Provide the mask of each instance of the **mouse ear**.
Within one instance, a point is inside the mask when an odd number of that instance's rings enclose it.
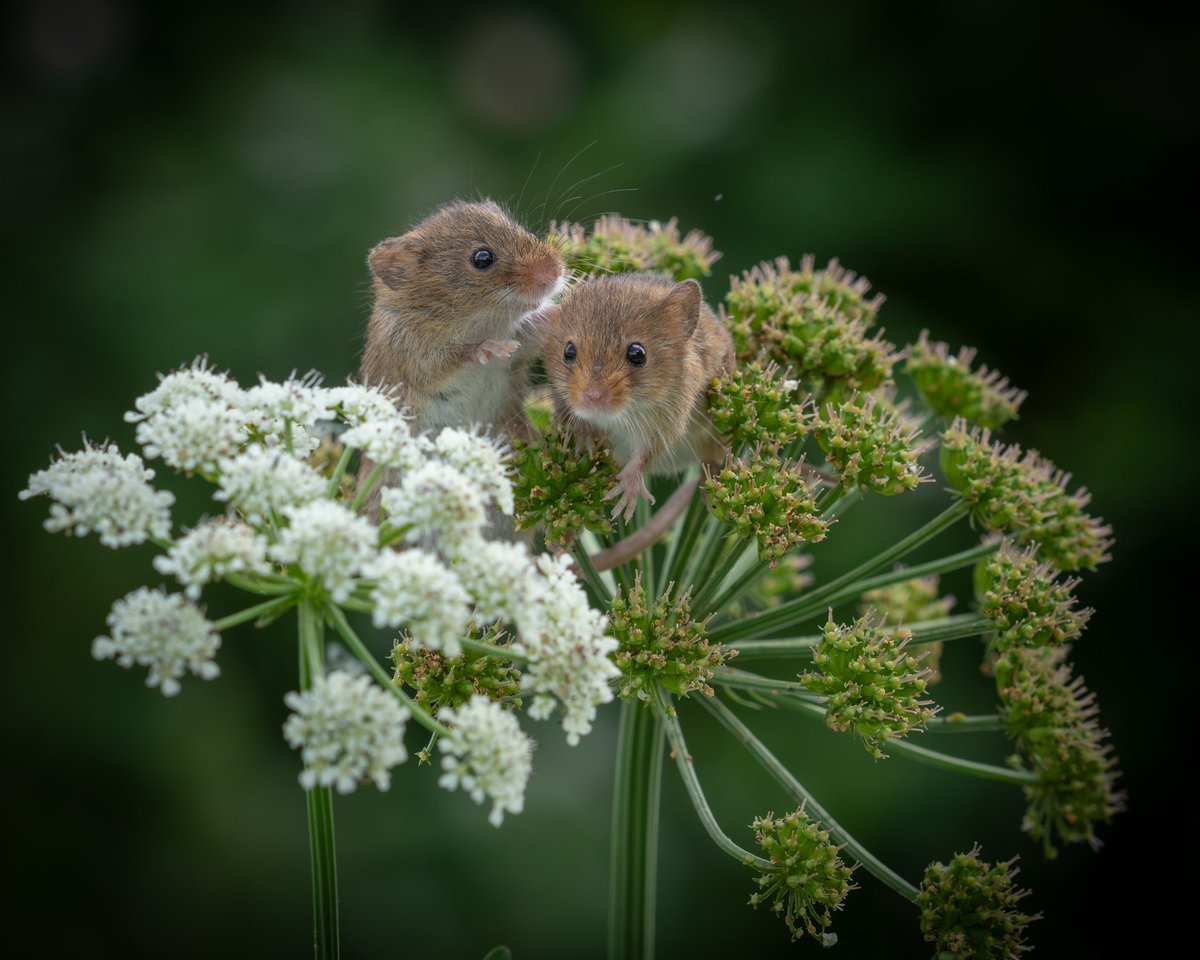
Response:
[[[386,239],[377,244],[368,255],[368,264],[372,274],[386,286],[394,290],[401,286],[413,259],[413,252],[410,239],[406,236]]]
[[[664,301],[668,313],[674,321],[681,324],[685,337],[690,338],[694,332],[699,321],[702,299],[701,288],[696,280],[689,279],[676,284]]]

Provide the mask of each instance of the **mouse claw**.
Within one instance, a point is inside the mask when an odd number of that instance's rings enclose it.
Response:
[[[491,359],[508,360],[519,349],[520,343],[513,340],[500,340],[488,339],[479,343],[476,347],[474,356],[478,363],[485,364]]]
[[[655,500],[649,491],[640,469],[631,469],[629,464],[620,471],[618,482],[602,498],[608,500],[620,496],[610,516],[615,520],[622,517],[627,522],[632,519],[639,499],[643,497],[651,504],[655,504]]]

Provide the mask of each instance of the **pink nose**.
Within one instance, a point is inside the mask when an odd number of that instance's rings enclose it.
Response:
[[[605,398],[605,393],[601,387],[594,385],[590,385],[584,390],[583,397],[584,401],[593,405],[597,405]]]
[[[533,280],[539,286],[546,289],[553,287],[561,275],[562,271],[560,265],[552,261],[547,260],[537,264],[532,270]]]

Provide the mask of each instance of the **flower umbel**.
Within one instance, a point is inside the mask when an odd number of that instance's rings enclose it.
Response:
[[[590,233],[583,225],[564,222],[551,225],[549,241],[561,248],[570,269],[586,274],[604,274],[626,272],[655,272],[668,274],[677,280],[702,279],[710,275],[712,266],[723,255],[713,249],[712,239],[696,229],[682,237],[675,217],[665,223],[651,221],[645,225],[617,216],[603,216],[593,223]]]
[[[1014,646],[1033,647],[1062,644],[1080,637],[1093,612],[1090,608],[1078,609],[1074,589],[1081,581],[1077,578],[1064,578],[1050,565],[1037,562],[1035,545],[1023,550],[1006,540],[997,552],[981,562],[976,573],[981,612],[993,622],[996,631],[992,639],[993,649],[1003,653]]]
[[[522,811],[526,786],[532,770],[531,762],[533,743],[521,730],[514,714],[506,710],[498,703],[478,694],[460,707],[444,707],[439,718],[450,727],[450,735],[439,739],[443,772],[438,784],[451,791],[460,787],[478,803],[490,798],[493,804],[488,819],[495,826],[501,826],[505,813],[517,814]]]
[[[164,575],[173,576],[183,586],[188,597],[194,600],[198,599],[205,584],[221,580],[228,573],[244,573],[260,574],[270,572],[270,567],[267,561],[268,542],[247,524],[222,518],[202,523],[175,542],[163,556],[156,557],[153,562],[154,568]]]
[[[372,558],[363,569],[364,576],[376,582],[371,592],[373,622],[378,628],[407,626],[414,642],[423,646],[444,651],[447,656],[454,657],[462,652],[461,642],[470,616],[470,598],[457,576],[435,555],[419,548],[400,552],[385,550]]]
[[[859,614],[865,614],[873,609],[882,617],[885,624],[896,626],[920,621],[937,619],[947,616],[955,604],[954,596],[939,596],[939,576],[933,575],[901,582],[865,592],[859,607]],[[940,681],[939,661],[944,645],[941,640],[923,645],[927,655],[924,664],[930,671],[928,681],[931,685]]]
[[[365,564],[374,556],[378,530],[364,518],[351,513],[346,507],[332,501],[323,500],[301,506],[286,508],[283,512],[290,525],[279,533],[279,541],[270,548],[271,558],[283,564],[294,564],[309,578],[328,592],[336,603],[342,603],[349,597]]]
[[[881,402],[877,396],[856,394],[839,404],[827,404],[821,410],[813,429],[816,440],[840,475],[842,485],[846,490],[853,486],[884,495],[893,495],[913,489],[923,481],[929,480],[917,460],[927,447],[915,426],[906,420],[902,411]]]
[[[928,331],[922,331],[917,342],[907,348],[906,372],[912,377],[925,404],[936,413],[948,418],[960,417],[986,428],[998,428],[1017,417],[1019,408],[1027,396],[1026,392],[1009,386],[1008,379],[982,365],[978,371],[970,370],[976,354],[975,348],[963,347],[953,356],[946,343],[930,341]]]
[[[466,649],[455,657],[418,645],[405,635],[394,645],[391,657],[395,667],[395,680],[413,689],[415,702],[437,716],[444,707],[458,708],[477,694],[492,700],[503,700],[513,707],[521,706],[519,695],[521,674],[513,664],[493,656]],[[469,634],[471,638],[499,647],[506,643],[507,635],[498,627],[491,627],[485,632],[472,625]]]
[[[519,438],[513,441],[516,503],[515,520],[519,530],[531,530],[542,524],[546,544],[557,545],[569,543],[578,531],[585,528],[598,533],[609,533],[614,529],[602,496],[616,481],[617,468],[608,451],[603,449],[588,453],[580,450],[571,432],[555,430],[541,435],[535,444]]]
[[[709,409],[716,431],[730,439],[730,449],[735,456],[745,451],[753,450],[764,456],[773,456],[808,433],[811,414],[807,398],[799,391],[797,381],[787,379],[774,362],[763,363],[751,360],[715,381],[709,400]]]

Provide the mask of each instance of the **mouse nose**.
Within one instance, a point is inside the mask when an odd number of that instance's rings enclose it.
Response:
[[[605,398],[605,391],[599,385],[591,384],[584,389],[583,398],[586,403],[593,405],[599,405]]]
[[[541,288],[550,289],[557,283],[562,274],[562,268],[560,264],[552,260],[547,259],[541,261],[534,265],[531,272],[534,283]]]

